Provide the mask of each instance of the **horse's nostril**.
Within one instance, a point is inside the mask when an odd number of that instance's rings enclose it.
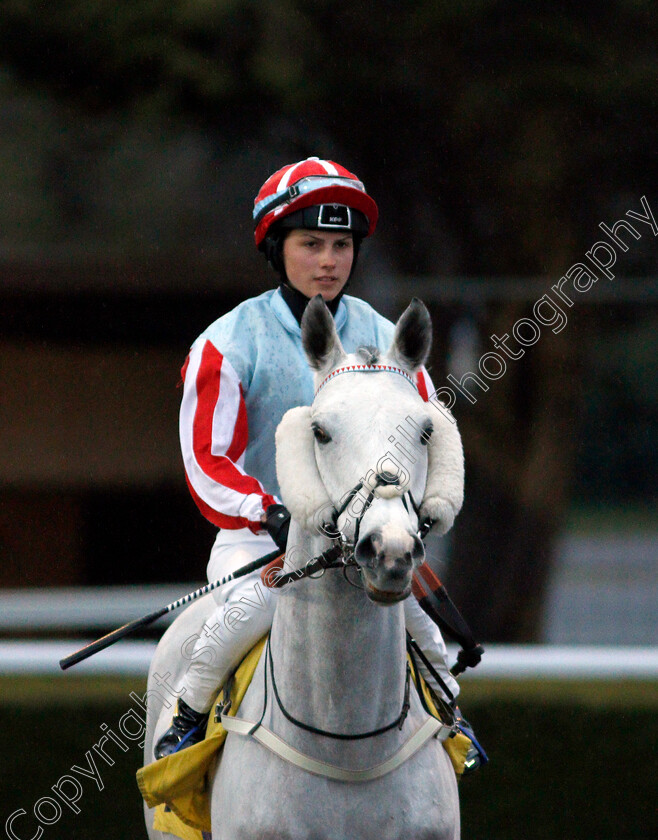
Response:
[[[385,555],[381,550],[381,536],[377,531],[359,540],[355,549],[355,558],[360,565],[370,568],[374,568],[378,562],[382,562]]]
[[[360,566],[370,569],[382,568],[391,573],[403,575],[415,564],[421,563],[425,555],[423,543],[419,538],[411,534],[406,535],[402,544],[385,546],[380,532],[376,531],[360,539],[355,549],[355,559]]]

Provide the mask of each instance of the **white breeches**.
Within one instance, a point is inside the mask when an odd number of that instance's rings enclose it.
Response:
[[[277,596],[261,582],[259,570],[228,584],[213,592],[217,605],[204,626],[192,650],[189,666],[183,680],[185,702],[199,713],[209,711],[221,686],[228,675],[256,643],[271,627]],[[276,546],[268,534],[256,535],[246,529],[235,531],[223,530],[219,532],[212,549],[207,569],[209,581],[217,580],[253,560],[276,550]],[[455,697],[459,694],[459,685],[449,672],[447,652],[439,629],[427,616],[414,597],[410,596],[404,602],[405,619],[407,629]],[[423,664],[419,662],[419,668],[424,678],[439,695],[449,699],[431,676]]]

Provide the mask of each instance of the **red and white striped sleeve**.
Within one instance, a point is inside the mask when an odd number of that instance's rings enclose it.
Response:
[[[248,423],[242,385],[232,365],[209,340],[200,340],[193,346],[182,370],[184,387],[180,413],[180,438],[187,482],[194,500],[205,517],[220,528],[235,529],[247,527],[255,533],[262,528],[260,519],[267,506],[276,502],[275,498],[267,493],[257,479],[246,474],[243,467],[248,438]]]

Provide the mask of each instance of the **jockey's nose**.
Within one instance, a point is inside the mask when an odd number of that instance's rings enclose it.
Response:
[[[328,246],[323,248],[320,255],[320,262],[323,267],[331,267],[335,266],[336,262],[336,257],[330,243]]]

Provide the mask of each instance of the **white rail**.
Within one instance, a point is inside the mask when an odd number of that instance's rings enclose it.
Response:
[[[25,631],[114,629],[128,622],[155,611],[205,584],[184,582],[178,584],[84,587],[66,587],[31,589],[0,589],[0,631]],[[170,615],[163,619],[162,627],[167,625],[175,616]]]
[[[50,633],[83,630],[87,637],[55,640],[13,639],[0,640],[0,675],[32,675],[65,676],[58,664],[60,659],[77,650],[101,634],[149,613],[197,588],[198,582],[163,585],[0,590],[0,629],[5,635],[29,632]],[[569,645],[559,644],[518,646],[489,644],[480,666],[464,675],[463,679],[515,679],[538,678],[608,679],[615,678],[658,679],[658,648],[642,645]],[[76,666],[71,673],[89,675],[125,675],[145,676],[155,648],[154,641],[125,639]],[[154,627],[164,629],[176,614],[163,617]],[[456,656],[456,649],[449,647],[451,662]]]
[[[482,662],[476,669],[464,675],[464,680],[549,678],[572,679],[658,679],[658,648],[650,647],[511,645],[493,645],[487,645]],[[66,674],[146,676],[155,648],[155,642],[125,640],[79,664],[65,673],[59,669],[59,660],[86,644],[86,640],[73,639],[53,641],[0,640],[0,676],[22,675],[31,676],[56,676],[66,679]],[[451,661],[455,658],[456,650],[449,648]]]

